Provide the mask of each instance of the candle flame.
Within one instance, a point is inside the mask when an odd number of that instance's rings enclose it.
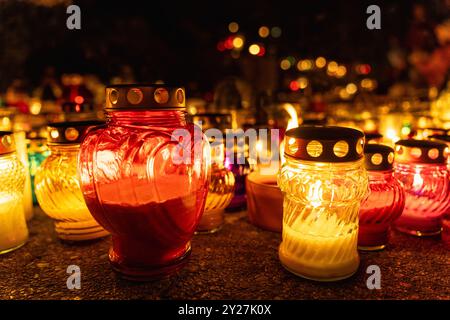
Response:
[[[284,103],[286,104],[283,104],[283,109],[289,114],[290,118],[287,125],[286,131],[297,127],[299,126],[298,116],[297,112],[295,108],[292,104],[288,103]],[[284,155],[285,143],[286,139],[284,137],[283,141],[280,146],[280,156],[282,165],[285,161]]]
[[[321,189],[322,182],[319,180],[317,180],[311,187],[308,191],[308,201],[309,199],[311,205],[315,208],[321,205],[322,201],[321,202],[322,194],[322,187]]]
[[[286,130],[287,130],[298,127],[299,125],[298,119],[298,115],[295,108],[292,104],[288,103],[286,103],[283,105],[283,109],[288,113],[290,117]]]

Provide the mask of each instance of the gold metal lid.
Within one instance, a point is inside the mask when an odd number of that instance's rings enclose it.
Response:
[[[393,169],[394,155],[394,149],[388,146],[379,144],[375,144],[368,144],[364,147],[364,151],[365,165],[366,169],[370,171],[384,171]]]
[[[11,153],[15,151],[16,149],[14,139],[14,135],[12,132],[8,131],[0,131],[0,155]]]
[[[125,85],[111,85],[106,88],[106,99],[105,110],[123,110],[129,109],[134,110],[161,109],[165,110],[170,109],[185,109],[185,89],[182,87],[170,86],[159,84],[129,84]]]
[[[87,131],[91,128],[96,126],[100,126],[106,123],[102,121],[91,120],[89,121],[80,121],[62,122],[52,123],[47,127],[48,133],[47,144],[77,144],[81,143]]]
[[[445,164],[448,156],[448,148],[446,144],[441,142],[425,140],[418,140],[410,139],[408,140],[400,140],[395,143],[395,161],[398,163],[409,164],[407,163],[424,164]]]
[[[363,153],[365,141],[363,132],[352,128],[333,126],[314,126],[305,125],[286,131],[285,146],[285,155],[296,159],[309,161],[326,162],[350,162],[358,160],[363,157]]]

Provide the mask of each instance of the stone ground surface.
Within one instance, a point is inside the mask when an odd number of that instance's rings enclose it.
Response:
[[[192,244],[193,252],[189,263],[178,275],[155,282],[138,284],[119,279],[109,266],[107,253],[110,242],[109,238],[82,245],[66,245],[56,239],[52,222],[37,208],[36,213],[30,224],[30,240],[24,247],[0,257],[0,299],[191,299],[450,299],[450,252],[445,249],[438,238],[420,239],[394,232],[390,246],[384,251],[372,253],[362,253],[360,270],[349,279],[333,283],[317,283],[297,277],[287,271],[280,265],[277,255],[277,250],[280,240],[280,234],[260,230],[249,223],[245,212],[226,214],[226,223],[221,231],[216,234],[195,236]],[[367,268],[371,264],[379,265],[382,275],[381,290],[370,290],[366,288]],[[66,267],[73,264],[81,267],[81,290],[68,290],[66,286],[67,276]]]

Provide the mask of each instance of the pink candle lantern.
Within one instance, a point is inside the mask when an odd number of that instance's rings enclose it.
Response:
[[[446,211],[449,204],[449,174],[446,167],[446,163],[448,155],[448,149],[445,144],[438,142],[422,140],[401,140],[396,143],[395,150],[395,177],[402,183],[405,193],[405,207],[401,216],[394,224],[399,231],[419,236],[427,236],[439,234],[441,231],[441,221],[442,216]]]
[[[394,177],[393,169],[394,155],[394,150],[390,147],[384,145],[374,144],[367,144],[364,149],[365,161],[365,166],[369,176],[369,186],[371,191],[369,197],[363,201],[360,208],[359,219],[358,248],[361,250],[368,250],[368,251],[384,249],[388,241],[389,230],[391,225],[402,213],[405,202],[404,192],[400,183]]]
[[[450,250],[450,208],[449,208],[442,218],[442,241],[443,241],[446,248]],[[434,140],[441,142],[446,143],[449,148],[450,148],[450,135],[434,135],[429,137],[429,139]],[[448,157],[447,163],[447,167],[450,174],[450,157]],[[449,173],[449,177],[450,179],[450,175]]]

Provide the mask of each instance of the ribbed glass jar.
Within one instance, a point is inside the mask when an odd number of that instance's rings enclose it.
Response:
[[[111,232],[113,242],[109,256],[112,267],[125,278],[138,281],[155,279],[177,271],[186,263],[191,251],[191,240],[199,222],[204,209],[208,188],[208,181],[210,162],[209,144],[202,131],[193,124],[186,121],[184,89],[159,85],[118,85],[107,88],[106,112],[107,126],[89,132],[81,145],[79,157],[79,170],[84,197],[88,207],[93,215],[105,229]]]
[[[365,160],[365,164],[369,177],[370,196],[362,202],[360,210],[359,219],[358,248],[361,250],[379,250],[384,249],[388,241],[390,226],[402,213],[405,201],[404,191],[401,185],[394,177],[393,167],[394,157],[394,150],[390,147],[378,144],[367,144],[364,150]]]
[[[446,211],[450,203],[449,190],[449,174],[446,167],[447,153],[445,144],[436,142],[420,140],[400,140],[396,144],[395,176],[402,184],[405,194],[405,207],[402,214],[394,223],[395,227],[400,231],[410,234],[420,236],[435,235],[441,233],[441,218]]]
[[[284,195],[282,242],[279,248],[279,257],[283,266],[293,273],[306,278],[321,281],[332,281],[346,278],[355,273],[359,265],[359,258],[357,249],[358,227],[358,215],[361,201],[368,195],[368,180],[363,158],[364,137],[362,132],[353,129],[338,127],[301,126],[286,132],[285,162],[280,170],[278,184]]]
[[[224,166],[224,151],[223,144],[211,148],[211,157],[212,161],[211,168],[211,176],[209,184],[208,193],[205,206],[205,210],[197,228],[197,232],[204,233],[212,233],[218,231],[222,226],[224,219],[224,210],[230,203],[233,197],[234,193],[235,178],[232,172]]]
[[[84,122],[70,122],[56,123],[49,126],[49,131],[48,146],[51,154],[44,160],[36,172],[35,177],[35,191],[38,202],[43,211],[54,221],[56,233],[60,239],[70,241],[77,241],[90,240],[106,236],[108,233],[95,221],[86,205],[81,191],[77,168],[78,153],[80,148],[79,140],[84,132],[90,127],[101,124],[101,122],[93,121],[88,121]],[[78,137],[73,141],[68,140],[64,135],[70,136],[71,135]]]
[[[28,231],[25,218],[25,214],[23,201],[23,197],[25,178],[25,170],[21,162],[18,158],[15,149],[13,133],[9,132],[0,131],[0,254],[7,253],[20,247],[25,244],[28,238]]]

